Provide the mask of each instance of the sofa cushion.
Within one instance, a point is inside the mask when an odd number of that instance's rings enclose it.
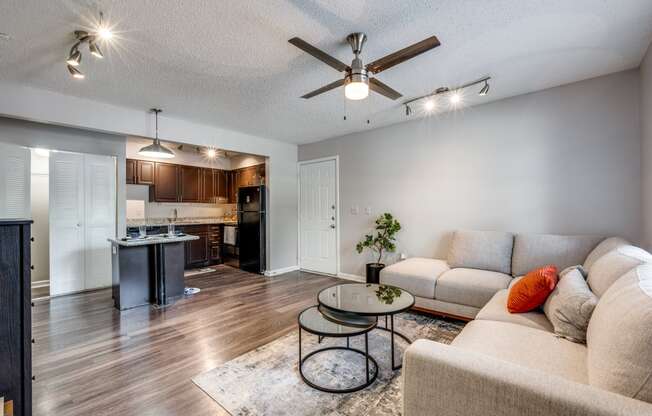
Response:
[[[549,332],[553,332],[553,326],[543,312],[537,311],[515,314],[508,312],[507,307],[508,289],[504,289],[497,292],[485,306],[480,311],[475,318],[478,320],[488,320],[512,323],[537,329]]]
[[[592,293],[587,284],[584,277],[579,268],[566,269],[561,275],[560,273],[559,282],[544,304],[543,309],[546,316],[552,324],[556,334],[572,341],[585,343],[586,339],[586,332],[588,324],[598,300],[596,296]]]
[[[588,272],[592,266],[598,259],[614,249],[620,246],[631,245],[628,241],[623,239],[619,237],[611,237],[606,239],[601,242],[589,253],[584,262],[583,266],[584,270]]]
[[[517,276],[522,275],[527,273],[531,270],[551,264],[556,265],[559,271],[571,266],[582,264],[591,251],[602,239],[602,237],[592,236],[570,236],[546,234],[516,234],[514,241],[514,247],[512,261],[512,275]]]
[[[631,270],[615,282],[601,297],[590,321],[587,334],[589,384],[630,397],[652,403],[652,264],[645,264]]]
[[[447,263],[442,260],[414,257],[388,266],[381,270],[380,275],[380,282],[384,284],[392,285],[406,290],[416,296],[433,299],[434,298],[436,282],[440,275],[449,269]]]
[[[513,245],[513,234],[504,232],[488,231],[475,231],[459,230],[454,233],[451,244],[448,256],[448,263],[451,268],[469,268],[493,271],[510,274],[511,270],[511,260]]]
[[[553,265],[549,265],[544,267],[535,269],[529,272],[515,284],[510,286],[508,300],[508,311],[512,313],[522,313],[529,312],[538,308],[544,303],[549,295],[554,289],[557,283],[557,267]]]
[[[619,246],[596,260],[588,271],[588,276],[587,281],[591,290],[596,296],[601,297],[614,282],[638,265],[652,261],[652,255],[644,250],[635,246],[627,245],[625,246]]]
[[[455,303],[482,308],[499,290],[507,288],[511,280],[511,276],[506,274],[492,271],[463,268],[456,268],[443,273],[438,280],[435,289],[435,299],[446,302]]]
[[[476,320],[467,324],[460,334],[452,342],[453,346],[483,354],[532,369],[560,376],[586,385],[588,379],[586,362],[587,358],[587,349],[585,345],[570,342],[551,333],[532,328],[511,323],[485,320]]]

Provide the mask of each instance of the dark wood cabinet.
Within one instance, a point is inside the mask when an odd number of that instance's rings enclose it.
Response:
[[[13,414],[19,416],[30,416],[32,412],[32,374],[31,351],[32,338],[31,331],[31,320],[30,247],[30,230],[31,220],[0,220],[0,383],[0,396],[4,398],[5,403],[11,401],[13,405]]]
[[[129,184],[135,184],[136,182],[136,167],[137,161],[132,159],[126,159],[126,183]]]
[[[216,195],[218,199],[223,200],[227,200],[229,196],[228,181],[228,172],[223,170],[215,170],[216,184]]]
[[[208,234],[204,232],[202,233],[198,233],[192,234],[199,237],[199,240],[194,240],[187,242],[186,261],[187,265],[194,265],[201,266],[205,265],[208,261]]]
[[[236,171],[228,171],[228,203],[237,203],[237,190],[238,186],[237,181],[239,177]]]
[[[201,202],[208,203],[215,203],[217,198],[216,187],[217,189],[217,179],[216,170],[207,168],[201,168]]]
[[[135,183],[145,185],[155,185],[155,162],[138,160],[136,162],[136,179]]]
[[[179,202],[201,202],[201,168],[193,166],[179,166],[180,178],[179,177],[180,184],[180,189]]]
[[[179,166],[177,165],[157,162],[155,164],[155,184],[150,190],[150,199],[157,202],[179,202]]]
[[[214,264],[221,262],[222,229],[222,225],[208,225],[208,234],[209,256],[209,263]]]

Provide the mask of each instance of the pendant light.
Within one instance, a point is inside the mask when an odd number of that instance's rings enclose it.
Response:
[[[138,154],[142,156],[154,158],[174,158],[175,156],[173,152],[161,144],[161,143],[158,137],[158,114],[163,111],[160,109],[151,109],[151,111],[155,113],[155,119],[156,131],[155,138],[152,144],[144,147],[139,150]]]

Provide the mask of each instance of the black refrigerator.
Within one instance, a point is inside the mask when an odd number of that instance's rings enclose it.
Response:
[[[241,269],[250,272],[263,274],[266,268],[266,215],[265,208],[266,194],[264,185],[256,186],[240,187],[238,191],[237,203],[238,225],[239,249],[239,261]]]

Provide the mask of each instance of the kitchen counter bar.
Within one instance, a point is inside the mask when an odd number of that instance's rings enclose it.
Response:
[[[153,236],[143,239],[138,238],[125,241],[118,239],[109,239],[112,247],[112,283],[114,304],[117,309],[122,310],[149,304],[163,306],[175,299],[183,296],[185,287],[184,275],[185,255],[185,242],[200,239],[196,236],[187,235],[172,237]]]
[[[176,226],[199,225],[223,224],[232,225],[237,224],[237,221],[233,220],[226,220],[219,218],[179,218],[178,220],[171,222]],[[127,227],[137,227],[142,225],[156,227],[166,227],[170,222],[169,220],[160,218],[151,218],[146,220],[127,220]]]

